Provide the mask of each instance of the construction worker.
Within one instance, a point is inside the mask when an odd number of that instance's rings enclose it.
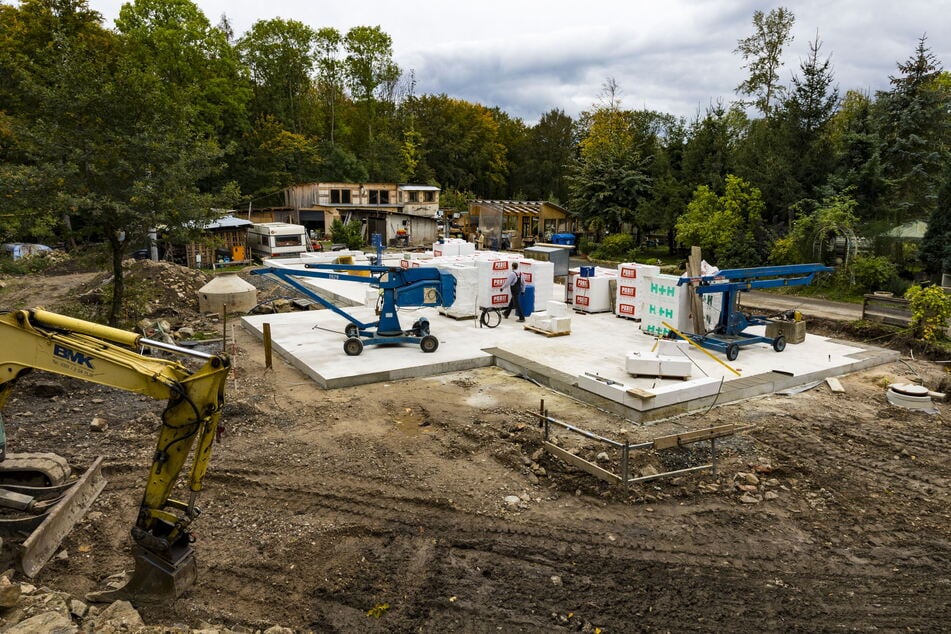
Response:
[[[509,305],[503,314],[506,319],[509,317],[513,308],[516,312],[518,318],[517,322],[524,322],[525,320],[521,304],[521,295],[524,291],[525,285],[520,273],[518,271],[518,262],[513,262],[505,282],[503,284],[502,289],[510,289],[511,295]]]

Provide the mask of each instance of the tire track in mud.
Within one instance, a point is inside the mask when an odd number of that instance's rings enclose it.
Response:
[[[333,518],[333,526],[315,526],[310,534],[281,544],[280,559],[268,550],[206,563],[212,574],[203,591],[231,594],[266,621],[275,601],[298,606],[277,620],[296,627],[345,630],[366,623],[365,611],[386,596],[392,605],[386,624],[395,631],[463,628],[471,621],[536,631],[574,629],[560,620],[565,612],[580,615],[594,625],[624,632],[636,617],[637,629],[666,628],[675,631],[709,631],[729,622],[732,631],[760,631],[770,622],[780,629],[828,629],[859,626],[869,618],[885,629],[921,630],[949,616],[947,604],[934,600],[936,589],[924,580],[936,577],[935,560],[901,562],[915,577],[891,580],[889,569],[876,557],[845,567],[846,556],[810,543],[794,543],[790,535],[754,534],[769,527],[771,519],[751,518],[741,509],[702,510],[685,517],[686,528],[669,527],[633,508],[631,521],[596,520],[593,528],[546,519],[544,525],[529,524],[530,519],[485,516],[456,508],[449,500],[395,492],[399,487],[362,486],[358,477],[340,476],[331,485],[321,481],[291,487],[280,482],[301,476],[278,470],[219,467],[205,479],[213,486],[216,507],[260,510],[275,515]],[[807,448],[828,447],[818,440],[771,433],[765,439],[783,451],[786,445],[807,447],[800,457],[818,460]],[[734,549],[722,536],[728,532],[753,532],[754,545]],[[136,489],[119,476],[114,483],[120,488]],[[295,571],[288,571],[279,561],[298,562]],[[460,594],[456,603],[447,604],[449,592]],[[564,585],[554,586],[549,577],[564,578]],[[750,601],[767,591],[770,600]],[[821,456],[822,462],[837,460],[839,455]],[[228,501],[239,496],[244,498],[239,506]],[[902,606],[918,605],[917,610],[897,610]]]
[[[615,566],[633,570],[640,567],[689,567],[697,577],[732,577],[737,584],[743,579],[768,576],[771,571],[782,569],[790,571],[788,584],[806,587],[819,581],[830,588],[847,587],[866,575],[877,580],[886,573],[877,566],[858,566],[846,576],[834,572],[806,551],[797,557],[784,546],[777,546],[775,554],[731,553],[716,553],[704,546],[694,546],[677,540],[677,535],[664,534],[654,543],[649,543],[649,530],[639,529],[648,539],[636,540],[623,535],[623,527],[614,526],[613,541],[603,531],[587,530],[575,526],[549,525],[544,528],[507,524],[502,520],[457,511],[447,504],[437,508],[459,517],[433,516],[424,512],[435,508],[430,500],[409,497],[378,495],[370,501],[360,493],[356,498],[340,493],[329,494],[286,487],[277,487],[242,477],[242,490],[254,496],[256,488],[264,498],[281,502],[298,501],[300,508],[311,510],[318,508],[383,523],[378,532],[384,534],[400,525],[399,532],[411,531],[424,522],[429,535],[439,535],[439,541],[451,548],[475,551],[506,559],[508,567],[517,568],[521,565],[549,566],[557,570],[564,568],[566,562],[582,559],[595,562],[615,562]],[[902,590],[895,599],[902,600],[906,593]],[[911,594],[920,594],[921,589],[913,589]],[[848,613],[848,605],[841,607]]]
[[[866,488],[880,487],[884,489],[901,487],[917,500],[932,502],[931,496],[951,485],[951,479],[940,474],[911,466],[905,466],[902,461],[897,465],[892,456],[906,445],[896,445],[888,450],[888,456],[861,456],[841,443],[836,434],[812,428],[808,430],[796,429],[792,431],[772,426],[758,430],[753,434],[756,440],[789,460],[795,461],[802,465],[810,465],[810,469],[823,469],[843,477],[849,476],[853,479],[859,480],[849,473],[849,469],[862,473]],[[856,439],[861,439],[867,443],[868,439],[859,435],[851,435]]]
[[[500,538],[515,538],[546,545],[555,558],[568,554],[601,554],[622,551],[639,554],[642,559],[681,563],[686,559],[702,565],[716,565],[723,557],[701,545],[696,547],[681,543],[674,548],[648,542],[652,529],[631,524],[606,526],[603,530],[590,530],[571,524],[547,524],[543,527],[536,527],[519,520],[517,524],[511,520],[476,514],[455,508],[448,500],[434,500],[429,498],[387,494],[379,491],[333,492],[277,485],[245,476],[239,476],[219,471],[209,479],[219,479],[230,484],[238,483],[244,497],[260,497],[262,505],[280,505],[294,513],[316,512],[320,509],[360,518],[382,526],[400,526],[404,530],[425,526],[429,532],[452,536],[450,541],[479,548],[489,547]],[[774,561],[785,553],[777,548],[775,555],[750,555],[745,561]],[[715,542],[715,535],[696,535],[709,543]]]

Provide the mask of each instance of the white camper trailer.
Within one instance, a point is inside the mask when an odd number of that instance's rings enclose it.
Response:
[[[306,228],[300,225],[276,222],[254,224],[248,231],[248,247],[252,257],[258,259],[288,257],[298,257],[301,253],[306,252],[309,239]]]

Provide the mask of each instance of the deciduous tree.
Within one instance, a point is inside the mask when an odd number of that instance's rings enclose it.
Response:
[[[736,93],[753,97],[751,103],[768,118],[771,114],[775,101],[784,93],[784,88],[779,82],[779,69],[783,66],[782,57],[784,49],[793,39],[791,31],[795,18],[792,12],[783,6],[764,14],[760,9],[753,13],[753,34],[738,41],[738,45],[734,52],[739,53],[745,62],[744,68],[748,69],[750,75],[736,89]]]

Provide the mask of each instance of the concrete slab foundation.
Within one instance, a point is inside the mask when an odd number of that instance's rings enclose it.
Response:
[[[477,319],[455,319],[439,314],[434,308],[400,310],[400,321],[406,328],[423,315],[431,321],[431,331],[440,341],[437,351],[425,354],[415,345],[367,346],[359,357],[346,356],[343,349],[347,319],[328,310],[243,317],[242,326],[261,338],[264,324],[269,323],[274,351],[326,389],[432,375],[494,365],[637,422],[650,422],[710,406],[766,394],[829,377],[842,375],[898,359],[898,352],[807,334],[803,343],[788,346],[780,354],[764,343],[742,348],[738,359],[730,364],[740,376],[724,367],[725,357],[711,352],[722,364],[698,349],[677,347],[693,367],[687,379],[636,377],[626,372],[626,357],[633,352],[650,353],[658,340],[640,331],[636,322],[609,314],[573,314],[571,335],[548,338],[526,329],[512,317],[495,329],[481,328]],[[363,322],[374,321],[373,308],[357,307],[345,309]],[[365,294],[366,285],[352,284]],[[762,327],[748,330],[761,335]]]

